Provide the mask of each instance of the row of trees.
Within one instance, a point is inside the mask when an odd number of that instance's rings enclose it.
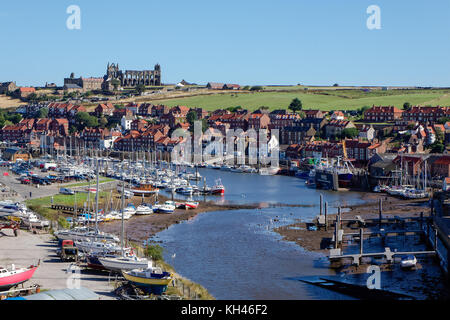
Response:
[[[0,110],[0,128],[2,128],[6,125],[10,125],[19,123],[22,119],[22,117],[20,114],[7,112],[3,110]]]

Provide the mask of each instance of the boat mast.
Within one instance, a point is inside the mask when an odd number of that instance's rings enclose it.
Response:
[[[121,212],[121,243],[122,254],[124,255],[124,200],[124,195],[125,187],[124,189],[125,183],[124,179],[122,182],[122,186],[121,205],[122,209]]]
[[[95,231],[97,235],[98,233],[98,215],[99,197],[99,162],[97,157],[96,160],[96,169],[97,173],[96,190],[96,202],[95,221]]]

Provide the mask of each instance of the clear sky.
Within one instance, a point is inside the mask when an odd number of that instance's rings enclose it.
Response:
[[[4,1],[0,7],[0,27],[2,40],[0,46],[0,81],[16,81],[18,85],[44,85],[46,81],[63,85],[63,78],[74,72],[76,76],[104,76],[108,62],[118,62],[122,70],[152,69],[156,63],[161,63],[164,83],[175,83],[183,79],[201,84],[209,82],[228,82],[251,85],[266,84],[357,85],[395,85],[450,86],[450,0],[419,1],[408,0],[239,0],[216,1],[212,0],[157,1],[153,0],[70,0],[27,0],[23,1]],[[365,11],[371,4],[381,7],[381,30],[369,30],[365,24],[369,16]],[[81,10],[81,30],[69,30],[65,24],[69,16],[66,12],[69,5],[78,5]]]

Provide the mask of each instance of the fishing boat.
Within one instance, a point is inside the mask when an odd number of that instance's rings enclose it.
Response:
[[[13,264],[9,270],[0,266],[0,291],[8,290],[18,285],[27,281],[32,278],[38,266],[30,266],[26,268],[17,268]]]
[[[191,201],[186,201],[184,204],[185,208],[190,209],[195,209],[199,206],[199,202]]]
[[[216,194],[223,195],[225,192],[225,188],[222,183],[221,180],[222,179],[217,179],[214,186],[211,189],[211,194]]]
[[[173,278],[172,274],[168,272],[162,272],[161,268],[155,267],[150,267],[146,269],[136,269],[129,271],[122,271],[122,274],[125,279],[146,291],[148,293],[153,294],[160,295],[166,291],[168,285],[172,282]]]

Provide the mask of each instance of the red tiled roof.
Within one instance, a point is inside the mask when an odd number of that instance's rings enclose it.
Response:
[[[34,87],[21,87],[20,90],[20,92],[34,92],[36,91]]]

